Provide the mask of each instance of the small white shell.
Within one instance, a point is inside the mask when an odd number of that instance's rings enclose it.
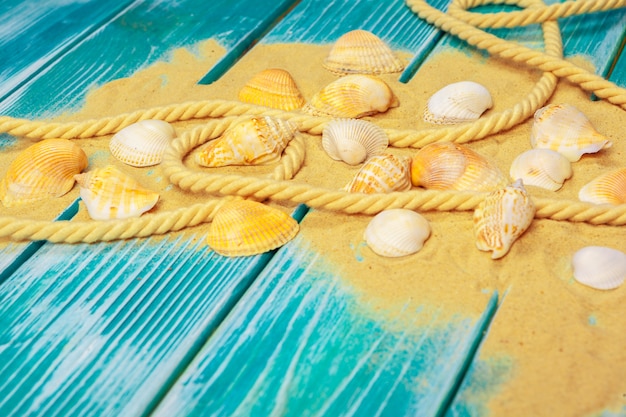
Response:
[[[430,235],[431,231],[429,223],[423,216],[416,212],[406,209],[389,209],[381,212],[372,219],[366,228],[364,234],[364,238],[367,244],[373,251],[379,255],[389,257],[399,257],[409,255],[418,252]]]
[[[624,281],[626,277],[626,254],[618,250],[606,247],[596,246],[588,246],[579,250],[573,255],[572,262],[574,277],[577,281],[583,284],[596,289],[607,290],[614,289],[620,286]]]
[[[175,130],[169,123],[161,120],[143,120],[130,125],[117,132],[110,140],[109,147],[112,154],[115,158],[128,165],[136,167],[145,167],[159,164],[162,160],[163,155],[170,142],[175,136]]]
[[[595,178],[580,189],[578,196],[581,201],[597,204],[610,204],[617,205],[626,203],[626,168],[621,168],[603,174]]]
[[[343,161],[350,165],[356,165],[375,155],[379,155],[383,154],[389,143],[388,137],[384,130],[373,123],[364,120],[352,119],[334,119],[325,126],[322,136],[322,147],[332,159]]]
[[[525,185],[532,185],[553,191],[560,189],[566,179],[569,179],[572,175],[572,171],[571,162],[564,156],[558,152],[547,149],[531,149],[517,156],[510,167],[510,175],[513,180],[522,179]]]
[[[444,87],[431,96],[424,111],[423,119],[427,122],[437,124],[454,124],[477,120],[485,111],[493,106],[492,98],[488,90],[480,84],[470,81],[463,81],[451,84]]]

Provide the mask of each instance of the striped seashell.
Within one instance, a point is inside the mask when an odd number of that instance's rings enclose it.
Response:
[[[5,175],[0,182],[0,199],[6,207],[18,206],[50,198],[59,197],[69,192],[75,183],[74,176],[84,170],[88,164],[87,156],[81,148],[71,141],[66,139],[47,139],[36,143],[21,151],[11,163]]]
[[[302,108],[303,112],[315,116],[322,116],[340,118],[359,118],[385,112],[389,109],[399,105],[399,101],[388,85],[382,80],[374,76],[354,74],[342,77],[330,83],[312,97],[310,101]]]
[[[162,161],[163,155],[172,140],[176,135],[174,128],[170,123],[160,120],[142,120],[126,127],[113,135],[109,143],[110,152],[117,159],[125,164],[136,167],[144,167],[156,165]]]
[[[477,120],[484,112],[493,106],[492,98],[488,90],[480,84],[470,81],[462,81],[456,83],[450,84],[439,90],[430,97],[424,111],[423,118],[426,122],[436,124],[455,124],[473,121]]]
[[[581,201],[597,204],[608,204],[617,205],[626,203],[626,168],[621,168],[603,174],[595,178],[580,189],[578,196]]]
[[[574,106],[567,104],[551,104],[539,109],[535,112],[531,132],[531,144],[533,148],[541,148],[554,150],[562,154],[572,162],[576,162],[586,153],[594,153],[612,146],[612,142],[605,136],[597,132],[587,117]]]
[[[344,188],[347,192],[371,194],[374,193],[386,193],[394,191],[405,191],[411,189],[410,172],[410,158],[400,156],[400,157],[389,154],[372,156],[364,163],[351,182]]]
[[[199,165],[207,167],[218,167],[232,165],[261,165],[270,164],[278,161],[283,151],[297,130],[297,125],[293,122],[266,116],[259,116],[241,122],[231,127],[219,138],[200,148],[194,158]]]
[[[271,68],[262,71],[249,80],[239,92],[239,100],[245,102],[268,107],[289,111],[301,108],[305,104],[305,100],[302,95],[295,81],[289,72],[285,70],[276,68]]]
[[[411,179],[413,185],[437,190],[476,191],[480,192],[491,191],[503,187],[508,183],[508,179],[493,162],[469,148],[465,146],[448,142],[431,143],[422,148],[414,155],[411,165]]]
[[[473,216],[474,230],[477,248],[482,251],[492,251],[492,259],[498,259],[506,255],[515,241],[526,231],[532,222],[535,212],[535,206],[523,185],[521,178],[510,185],[489,194],[476,208]]]
[[[614,289],[622,285],[626,277],[626,254],[616,249],[599,246],[588,246],[580,249],[573,255],[572,262],[574,278],[580,283],[595,289],[606,290]]]
[[[553,191],[560,189],[565,181],[571,177],[573,173],[570,161],[564,156],[558,152],[547,149],[532,149],[518,155],[512,163],[510,170],[510,175],[513,180],[521,178],[525,185],[532,185]]]
[[[423,247],[424,243],[430,235],[431,231],[429,223],[423,216],[416,212],[406,209],[389,209],[381,212],[372,218],[365,230],[364,234],[364,238],[368,246],[376,253],[381,256],[390,257],[399,257],[409,255],[417,252]]]
[[[371,32],[364,30],[354,30],[344,34],[336,41],[323,64],[324,68],[338,75],[355,74],[380,74],[401,72],[404,68],[404,64],[394,53],[385,42]]]
[[[334,119],[327,124],[324,129],[322,135],[322,147],[332,159],[343,161],[350,165],[355,165],[360,163],[373,156],[383,154],[389,143],[389,138],[383,129],[373,123],[364,120],[352,119]]]
[[[122,219],[141,216],[145,212],[153,208],[159,199],[159,194],[143,187],[134,179],[114,166],[110,165],[103,168],[99,168],[74,176],[80,187],[80,196],[86,207],[90,217],[95,220]]]
[[[232,200],[225,203],[217,212],[211,224],[207,239],[208,245],[217,253],[226,256],[247,256],[259,254],[278,248],[288,242],[295,237],[299,230],[299,223],[281,210],[251,200]]]

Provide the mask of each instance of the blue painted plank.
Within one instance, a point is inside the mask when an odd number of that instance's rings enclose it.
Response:
[[[621,48],[621,53],[618,57],[612,70],[609,79],[610,80],[620,86],[626,87],[626,54],[624,51],[624,43],[621,44],[622,50]],[[626,41],[626,37],[623,41],[624,42]]]

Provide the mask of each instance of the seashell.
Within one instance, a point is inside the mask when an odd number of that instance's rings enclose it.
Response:
[[[404,68],[404,64],[393,52],[386,43],[377,36],[370,32],[365,30],[354,30],[344,34],[336,41],[323,64],[324,68],[336,74],[341,75],[360,73],[361,74],[377,74],[401,72]]]
[[[217,212],[212,222],[207,238],[208,245],[216,252],[225,256],[247,256],[259,254],[280,247],[292,239],[299,232],[299,223],[281,210],[254,201],[246,200],[232,200],[225,203]]]
[[[125,164],[136,167],[145,167],[159,164],[162,160],[163,155],[170,142],[175,136],[175,131],[171,124],[165,121],[159,120],[143,120],[132,124],[122,129],[113,135],[109,143],[109,147],[112,155],[117,159]]]
[[[302,95],[290,73],[284,69],[270,68],[262,71],[249,80],[239,92],[239,100],[245,102],[268,107],[289,111],[300,108],[305,104],[305,100]]]
[[[413,185],[436,190],[479,191],[479,192],[490,191],[503,187],[508,183],[508,179],[493,162],[469,148],[465,146],[448,142],[431,143],[422,148],[414,155],[411,165],[411,177]]]
[[[367,244],[373,251],[379,255],[387,257],[399,257],[409,255],[418,252],[430,235],[431,229],[429,223],[423,216],[416,212],[406,209],[389,209],[381,212],[372,218],[365,230],[364,234],[364,238]]]
[[[46,139],[32,145],[20,152],[15,159],[11,162],[5,175],[0,182],[0,199],[6,207],[17,206],[63,195],[71,190],[75,182],[74,176],[84,170],[88,164],[87,156],[81,148],[71,141],[66,139]]]
[[[379,155],[383,154],[389,143],[388,137],[384,130],[373,123],[364,120],[352,119],[333,119],[325,127],[322,134],[322,147],[332,159],[343,161],[350,165],[356,165],[375,155]]]
[[[622,168],[605,173],[599,176],[581,188],[578,195],[580,200],[596,204],[610,204],[617,205],[626,203],[626,168]]]
[[[597,132],[587,117],[574,106],[567,104],[551,104],[537,110],[534,115],[534,119],[531,131],[531,144],[533,148],[541,148],[554,150],[562,154],[572,162],[578,161],[584,153],[593,153],[612,146],[612,142],[605,136]]]
[[[587,246],[579,250],[573,255],[572,262],[574,278],[579,282],[595,289],[608,290],[617,288],[623,283],[626,277],[626,254],[613,248],[597,246]]]
[[[374,193],[385,193],[395,191],[405,191],[411,189],[410,172],[410,159],[407,157],[399,157],[389,154],[377,155],[370,158],[364,163],[351,182],[344,188],[347,192],[371,194]]]
[[[108,166],[89,171],[75,176],[76,181],[80,187],[80,196],[86,207],[90,217],[95,220],[122,219],[136,217],[153,208],[159,199],[159,194],[142,187],[137,181],[114,166]]]
[[[424,111],[423,118],[426,122],[436,124],[455,124],[477,120],[484,112],[493,106],[492,98],[488,90],[480,84],[470,81],[463,81],[450,84],[439,90],[430,97]]]
[[[566,179],[569,179],[572,175],[572,171],[571,162],[564,156],[558,152],[547,149],[531,149],[517,156],[513,162],[510,169],[510,175],[513,180],[521,178],[525,185],[532,185],[553,191],[560,189]]]
[[[315,116],[323,116],[339,118],[359,118],[385,112],[390,108],[399,106],[399,101],[388,85],[382,80],[374,76],[353,74],[342,77],[330,83],[312,97],[310,101],[302,108],[303,112]]]
[[[219,138],[199,149],[195,156],[195,160],[199,165],[207,167],[218,167],[232,165],[261,165],[270,164],[278,161],[283,151],[297,130],[297,125],[293,122],[266,116],[259,116],[241,122],[231,127]]]
[[[492,251],[492,259],[498,259],[506,255],[512,245],[529,227],[534,217],[536,207],[524,187],[522,179],[518,179],[512,184],[489,194],[476,208],[473,218],[477,249],[484,251]]]

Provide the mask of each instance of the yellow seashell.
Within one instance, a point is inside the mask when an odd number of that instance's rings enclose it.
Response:
[[[310,102],[303,107],[301,111],[314,116],[322,116],[340,118],[359,118],[385,112],[389,109],[399,105],[399,101],[388,85],[382,79],[368,75],[347,75],[336,80],[326,86],[311,98]]]
[[[144,120],[129,125],[113,135],[109,143],[109,147],[112,155],[120,161],[128,165],[136,167],[145,167],[159,164],[162,160],[163,155],[169,144],[175,136],[175,131],[171,124],[165,121],[159,120]]]
[[[334,119],[327,124],[322,133],[322,147],[332,159],[343,161],[350,165],[355,165],[360,163],[373,156],[383,154],[388,146],[389,142],[388,136],[384,130],[375,124],[365,120],[351,119]]]
[[[481,192],[494,190],[504,186],[508,183],[508,179],[493,162],[469,148],[465,146],[448,142],[431,143],[422,148],[414,155],[411,165],[411,179],[413,185],[438,190],[477,191]]]
[[[288,71],[282,69],[273,68],[262,71],[249,80],[239,92],[239,100],[245,102],[268,107],[289,111],[301,108],[305,104],[305,100],[297,86],[296,82]]]
[[[455,124],[477,120],[484,112],[493,106],[492,98],[488,90],[480,84],[470,81],[463,81],[451,84],[444,87],[431,96],[424,111],[423,119],[427,122],[435,124]]]
[[[133,178],[111,165],[74,176],[80,187],[80,196],[86,207],[91,218],[97,220],[121,219],[133,217],[138,217],[145,212],[153,208],[159,198],[159,194],[143,187]]]
[[[605,173],[599,176],[581,188],[578,195],[580,200],[596,204],[608,204],[617,205],[626,203],[626,168],[622,168]]]
[[[377,36],[370,32],[365,30],[353,30],[340,37],[333,46],[323,64],[324,68],[336,74],[342,75],[359,73],[362,74],[372,74],[395,73],[404,70],[404,64],[393,52],[386,43]]]
[[[346,191],[353,193],[363,193],[367,194],[378,193],[386,193],[394,191],[405,191],[411,189],[410,170],[410,159],[407,157],[400,157],[389,154],[373,156],[366,161],[349,184],[345,188]]]
[[[251,118],[235,125],[230,128],[219,138],[200,148],[194,158],[199,165],[207,167],[218,167],[232,165],[259,165],[270,164],[278,161],[283,151],[297,130],[297,125],[290,121],[265,116]]]
[[[20,152],[10,165],[4,177],[0,182],[0,199],[6,207],[17,206],[54,197],[59,197],[70,191],[74,184],[74,176],[84,170],[88,164],[87,156],[81,148],[69,140],[63,139],[47,139],[34,144]]]
[[[259,254],[275,249],[283,245],[295,237],[299,230],[299,224],[291,217],[282,211],[255,201],[245,200],[232,200],[224,204],[216,214],[211,224],[207,239],[208,245],[216,252],[225,256],[247,256]]]

